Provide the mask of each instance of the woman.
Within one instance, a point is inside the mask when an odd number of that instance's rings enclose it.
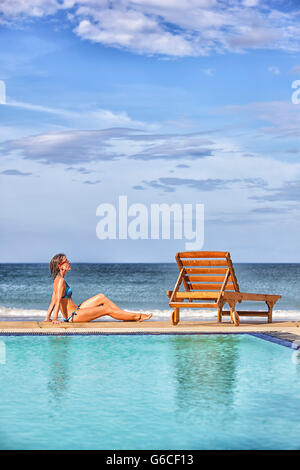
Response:
[[[52,311],[53,317],[52,323],[59,323],[58,314],[60,309],[64,317],[64,321],[83,322],[88,322],[94,320],[103,316],[108,315],[117,320],[130,321],[143,321],[151,318],[152,314],[140,314],[124,311],[111,301],[103,294],[98,294],[86,300],[77,306],[72,299],[72,292],[70,287],[67,283],[64,278],[67,272],[71,270],[70,262],[64,254],[56,254],[49,263],[50,272],[53,278],[53,292],[51,301],[47,313],[45,321],[50,323]]]

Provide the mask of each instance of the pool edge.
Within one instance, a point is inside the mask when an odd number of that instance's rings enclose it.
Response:
[[[210,335],[249,335],[293,349],[300,349],[300,336],[289,332],[281,331],[270,331],[266,332],[262,331],[187,331],[155,331],[151,330],[145,331],[122,330],[108,331],[99,330],[87,331],[82,330],[78,331],[71,330],[57,331],[41,330],[37,331],[0,331],[0,336],[70,336],[129,336],[154,335],[152,336],[169,335],[177,336],[184,335],[197,335],[201,336]]]

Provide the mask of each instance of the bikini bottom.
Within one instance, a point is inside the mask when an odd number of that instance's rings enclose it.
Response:
[[[73,319],[73,316],[78,314],[75,312],[79,309],[81,304],[79,304],[79,305],[74,311],[68,318],[64,320],[64,322],[68,322]]]

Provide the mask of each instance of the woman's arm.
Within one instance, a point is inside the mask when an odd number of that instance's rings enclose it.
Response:
[[[59,279],[58,283],[57,284],[56,291],[54,291],[55,295],[54,299],[54,303],[53,318],[52,323],[60,323],[59,319],[58,321],[58,316],[60,305],[61,299],[63,295],[65,282],[64,281],[63,279]]]
[[[53,288],[53,291],[51,301],[49,306],[48,309],[45,321],[47,322],[51,321],[51,316],[53,309],[55,305],[55,293]]]

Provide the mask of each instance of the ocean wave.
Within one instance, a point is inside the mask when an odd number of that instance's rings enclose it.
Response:
[[[217,311],[209,309],[198,309],[200,310],[194,309],[192,312],[191,309],[180,309],[180,318],[193,320],[194,319],[213,320],[217,321]],[[300,321],[300,310],[273,310],[273,321]],[[152,310],[135,310],[136,312],[143,313],[152,313],[154,321],[155,320],[171,319],[170,318],[172,311],[171,309],[165,310]],[[246,317],[241,317],[244,319],[249,318],[247,319],[259,318],[254,316],[248,316]],[[228,316],[224,318],[229,318]],[[261,318],[264,320],[264,317]]]
[[[47,310],[29,309],[0,306],[0,320],[17,318],[25,320],[29,318],[40,320],[45,318]],[[217,312],[209,309],[194,309],[193,311],[190,309],[180,309],[180,318],[188,320],[198,319],[209,320],[217,320]],[[273,321],[300,321],[300,310],[273,310]],[[172,309],[132,309],[133,312],[140,313],[152,313],[152,320],[169,320],[172,312]],[[110,317],[105,316],[102,318],[106,320]],[[246,317],[250,319],[258,317]]]
[[[21,317],[28,318],[26,317],[35,318],[45,317],[47,313],[47,311],[45,310],[29,309],[9,307],[0,306],[0,320],[2,316],[3,317]]]

